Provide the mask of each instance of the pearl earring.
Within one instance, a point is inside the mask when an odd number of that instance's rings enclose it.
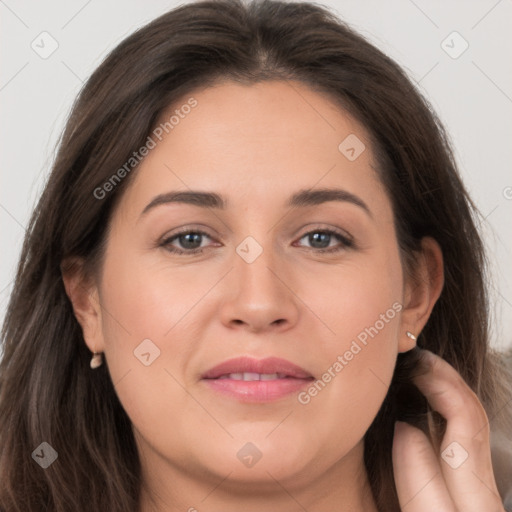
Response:
[[[417,339],[415,335],[413,335],[410,331],[406,331],[406,335],[413,340],[416,340]]]
[[[102,359],[102,353],[100,352],[94,352],[94,354],[92,358],[91,357],[90,365],[91,369],[95,369],[102,365],[103,360]]]

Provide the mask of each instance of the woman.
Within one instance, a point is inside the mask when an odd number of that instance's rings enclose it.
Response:
[[[511,394],[502,362],[488,347],[485,253],[475,225],[475,208],[461,183],[443,127],[397,65],[322,7],[306,3],[211,1],[177,7],[127,38],[107,58],[82,89],[64,131],[54,168],[28,230],[4,327],[0,398],[0,503],[2,510],[201,511],[333,511],[503,510],[511,480],[493,472],[490,434],[509,435]]]

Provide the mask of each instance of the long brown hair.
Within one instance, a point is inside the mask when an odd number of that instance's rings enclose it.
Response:
[[[90,355],[64,288],[60,265],[69,257],[84,258],[87,273],[100,271],[111,214],[136,169],[100,198],[96,192],[146,141],[163,112],[183,96],[223,78],[249,84],[264,80],[296,80],[330,97],[365,126],[372,138],[372,148],[378,159],[379,172],[391,200],[404,269],[412,272],[421,237],[432,236],[440,244],[444,257],[445,286],[417,345],[439,354],[454,366],[482,401],[493,424],[499,420],[498,412],[511,398],[503,380],[498,355],[489,349],[486,263],[483,245],[477,229],[478,216],[459,176],[446,133],[430,107],[397,64],[319,4],[264,0],[207,0],[179,6],[132,34],[110,53],[81,90],[62,135],[52,172],[28,227],[2,332],[3,358],[0,364],[0,507],[6,511],[35,512],[138,511],[141,481],[140,464],[129,419],[118,399],[105,364],[92,375],[89,367]],[[397,417],[423,425],[429,408],[408,382],[416,362],[417,350],[398,356],[394,378],[382,407],[365,436],[365,462],[376,504],[381,512],[399,511],[391,461],[392,431]],[[57,460],[44,470],[34,462],[32,454],[44,441],[57,451]]]

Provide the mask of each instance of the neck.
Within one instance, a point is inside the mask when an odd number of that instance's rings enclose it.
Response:
[[[168,512],[179,510],[190,512],[240,512],[261,512],[261,510],[278,510],[282,512],[296,512],[300,510],[319,512],[378,512],[372,495],[363,461],[363,440],[351,452],[321,474],[313,476],[311,471],[303,475],[291,474],[289,479],[278,481],[269,474],[268,482],[255,484],[249,481],[242,482],[230,480],[229,475],[212,475],[208,473],[199,474],[190,472],[188,468],[174,466],[154,453],[141,456],[143,481],[139,512]]]

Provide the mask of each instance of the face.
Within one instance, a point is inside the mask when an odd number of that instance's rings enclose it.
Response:
[[[286,482],[305,483],[352,456],[377,413],[391,380],[398,352],[413,348],[404,333],[405,287],[390,201],[378,177],[367,131],[325,97],[298,83],[268,82],[247,86],[226,82],[187,96],[165,116],[165,120],[192,96],[197,102],[161,140],[140,163],[113,216],[101,278],[96,290],[101,304],[96,325],[83,332],[90,349],[104,352],[115,389],[131,421],[140,451],[149,459],[158,458],[179,471],[219,480],[229,474],[233,482],[268,482],[268,472],[286,487]],[[222,209],[212,201],[172,201],[166,194],[191,191],[216,194],[225,203]],[[227,360],[246,357],[257,363],[245,366],[239,361],[218,370],[224,378],[203,378],[208,371]],[[280,364],[256,365],[265,358],[283,358]],[[320,189],[338,190],[338,194],[319,194]],[[302,200],[289,205],[292,198],[302,193]],[[291,364],[302,369],[302,375],[291,369]]]

